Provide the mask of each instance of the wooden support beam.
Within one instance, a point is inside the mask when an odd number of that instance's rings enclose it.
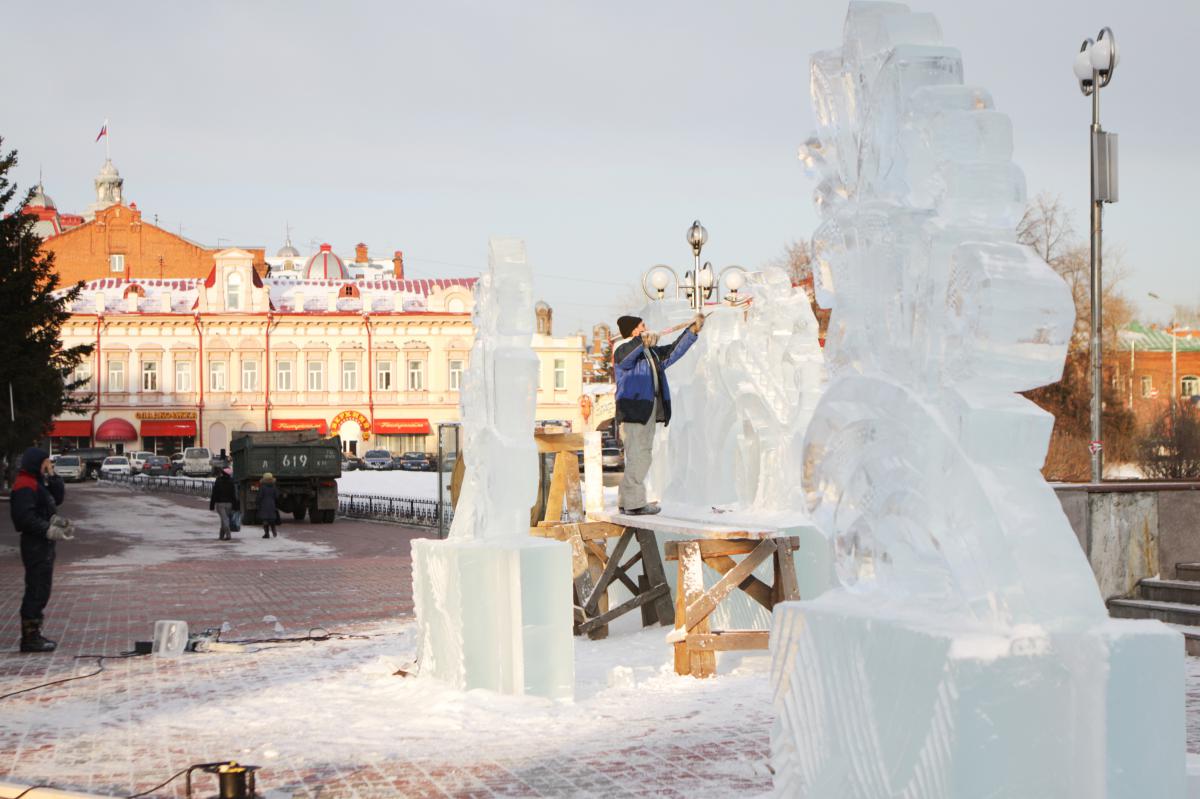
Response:
[[[635,529],[635,533],[642,555],[643,573],[646,577],[649,585],[666,584],[666,577],[654,532],[643,529]],[[675,621],[674,605],[673,605],[669,592],[657,600],[654,606],[654,614],[661,625],[670,627]]]
[[[698,540],[694,542],[700,547],[700,553],[702,557],[709,557],[719,555],[732,555],[747,554],[752,551],[758,542],[750,540]],[[664,547],[667,560],[677,560],[679,549],[683,544],[692,542],[676,541],[667,541]]]
[[[627,530],[618,541],[612,553],[608,558],[607,563],[601,576],[597,581],[592,593],[588,598],[584,606],[586,613],[590,616],[596,615],[600,596],[606,592],[608,585],[611,581],[627,546],[633,537],[633,533]]]
[[[573,464],[568,467],[564,460],[564,453],[559,453],[555,458],[549,489],[547,495],[543,520],[551,522],[561,522],[563,517],[564,499],[567,487],[568,470],[573,469],[577,472],[577,465]]]
[[[714,586],[688,602],[686,609],[685,621],[688,631],[706,632],[697,628],[702,622],[707,626],[707,618],[721,601],[731,592],[759,565],[776,551],[776,542],[772,539],[765,539],[759,543],[751,553],[722,577]]]
[[[685,623],[690,621],[689,608],[699,605],[705,595],[699,541],[680,542],[678,563],[677,606],[675,610],[676,635],[683,634],[674,644],[674,666],[677,674],[693,676],[699,678],[714,676],[716,671],[716,652],[689,650],[686,639],[688,631],[706,635],[710,630],[708,614],[704,614],[694,625]]]
[[[705,634],[691,634],[687,636],[686,643],[689,649],[695,651],[769,650],[769,631],[763,630],[737,630],[735,631],[721,631]]]
[[[584,512],[579,471],[578,460],[575,453],[561,452],[556,456],[556,470],[560,461],[570,460],[564,467],[566,474],[564,515],[570,521],[582,521],[584,517]]]
[[[668,587],[664,584],[652,588],[646,592],[633,597],[615,608],[587,620],[576,627],[579,634],[589,633],[595,628],[606,625],[610,621],[642,605],[656,601],[663,594],[669,595]]]
[[[573,453],[583,450],[586,444],[583,433],[551,433],[545,434],[535,433],[534,436],[539,452],[568,452]]]
[[[776,574],[774,590],[776,602],[797,600],[801,598],[796,575],[793,553],[791,546],[780,549],[777,553],[775,562]]]
[[[774,605],[773,589],[753,575],[751,575],[736,586],[769,611],[773,609]],[[711,556],[703,558],[704,563],[722,574],[726,574],[738,565],[731,557],[720,555],[722,556]]]

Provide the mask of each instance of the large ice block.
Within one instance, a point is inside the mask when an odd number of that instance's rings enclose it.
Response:
[[[574,680],[570,550],[564,543],[526,536],[522,539],[450,539],[443,541],[419,539],[413,541],[414,602],[421,635],[420,674],[435,677],[463,690],[484,689],[515,695],[527,694],[566,700],[573,696]]]
[[[1054,420],[1018,393],[1058,380],[1073,332],[1074,307],[1063,279],[1013,235],[1025,201],[1024,175],[1012,161],[1012,125],[985,90],[962,85],[962,58],[943,44],[936,21],[899,3],[851,2],[841,49],[813,55],[810,82],[819,130],[802,148],[802,158],[819,183],[814,200],[822,221],[812,240],[818,295],[833,306],[825,354],[830,380],[807,426],[801,463],[806,506],[829,548],[835,587],[817,599],[776,606],[772,637],[777,722],[772,737],[777,794],[792,797],[1181,797],[1184,773],[1182,639],[1158,622],[1110,622],[1091,570],[1056,499],[1040,473]]]
[[[416,615],[422,639],[420,671],[463,689],[483,688],[506,693],[566,698],[573,695],[573,620],[570,549],[566,543],[529,537],[529,514],[537,493],[537,450],[533,435],[536,405],[538,359],[531,346],[534,318],[531,269],[526,262],[524,243],[516,239],[491,239],[488,272],[477,282],[474,312],[475,338],[460,394],[465,476],[447,541],[418,540],[413,546],[413,579]]]
[[[777,796],[848,799],[988,797],[992,799],[1078,799],[1184,797],[1183,752],[1168,744],[1184,729],[1184,706],[1178,688],[1184,677],[1184,653],[1176,634],[1159,624],[1102,619],[1092,626],[1060,630],[1037,625],[994,627],[936,614],[908,613],[867,600],[828,594],[814,601],[777,605],[771,637],[773,694],[777,712],[771,743]]]

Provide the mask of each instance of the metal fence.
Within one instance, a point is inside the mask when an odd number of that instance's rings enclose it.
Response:
[[[366,519],[422,526],[438,527],[439,502],[432,499],[339,493],[339,515],[350,518]],[[162,477],[139,475],[103,474],[101,480],[128,485],[139,490],[165,492],[207,497],[212,489],[212,479],[181,477]],[[442,510],[444,523],[448,527],[454,512],[448,504]]]

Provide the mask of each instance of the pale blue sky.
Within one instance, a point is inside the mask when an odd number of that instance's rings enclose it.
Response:
[[[838,46],[844,2],[494,2],[443,1],[426,3],[88,3],[22,4],[7,8],[0,58],[0,136],[22,156],[17,179],[33,184],[39,167],[60,210],[83,211],[105,148],[92,142],[104,118],[110,118],[112,156],[126,181],[126,196],[163,226],[204,242],[281,246],[286,220],[300,249],[328,240],[342,253],[364,240],[376,255],[404,249],[410,276],[460,276],[483,267],[490,233],[523,236],[538,274],[536,293],[555,306],[557,333],[612,319],[646,267],[658,262],[686,265],[685,229],[698,216],[711,231],[705,258],[757,268],[814,228],[811,187],[794,154],[813,127],[806,66],[811,51]],[[938,15],[948,43],[963,50],[967,82],[985,86],[1014,121],[1017,163],[1025,169],[1030,191],[1063,195],[1078,230],[1086,233],[1088,104],[1071,75],[1071,60],[1082,38],[1111,25],[1122,48],[1122,62],[1103,98],[1102,121],[1121,136],[1121,201],[1106,214],[1106,239],[1125,248],[1127,295],[1143,299],[1149,290],[1190,304],[1200,302],[1200,275],[1193,252],[1200,167],[1197,81],[1190,77],[1200,32],[1200,1],[1012,0],[1003,3],[932,0],[911,6]]]

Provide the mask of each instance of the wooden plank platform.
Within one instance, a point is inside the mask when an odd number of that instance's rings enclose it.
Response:
[[[624,514],[615,508],[607,507],[602,510],[588,512],[587,519],[594,521],[603,521],[627,527],[635,527],[659,532],[676,534],[691,538],[749,540],[760,540],[788,534],[788,528],[773,526],[757,526],[726,524],[719,521],[706,521],[672,516],[667,513],[648,515],[636,515]]]

